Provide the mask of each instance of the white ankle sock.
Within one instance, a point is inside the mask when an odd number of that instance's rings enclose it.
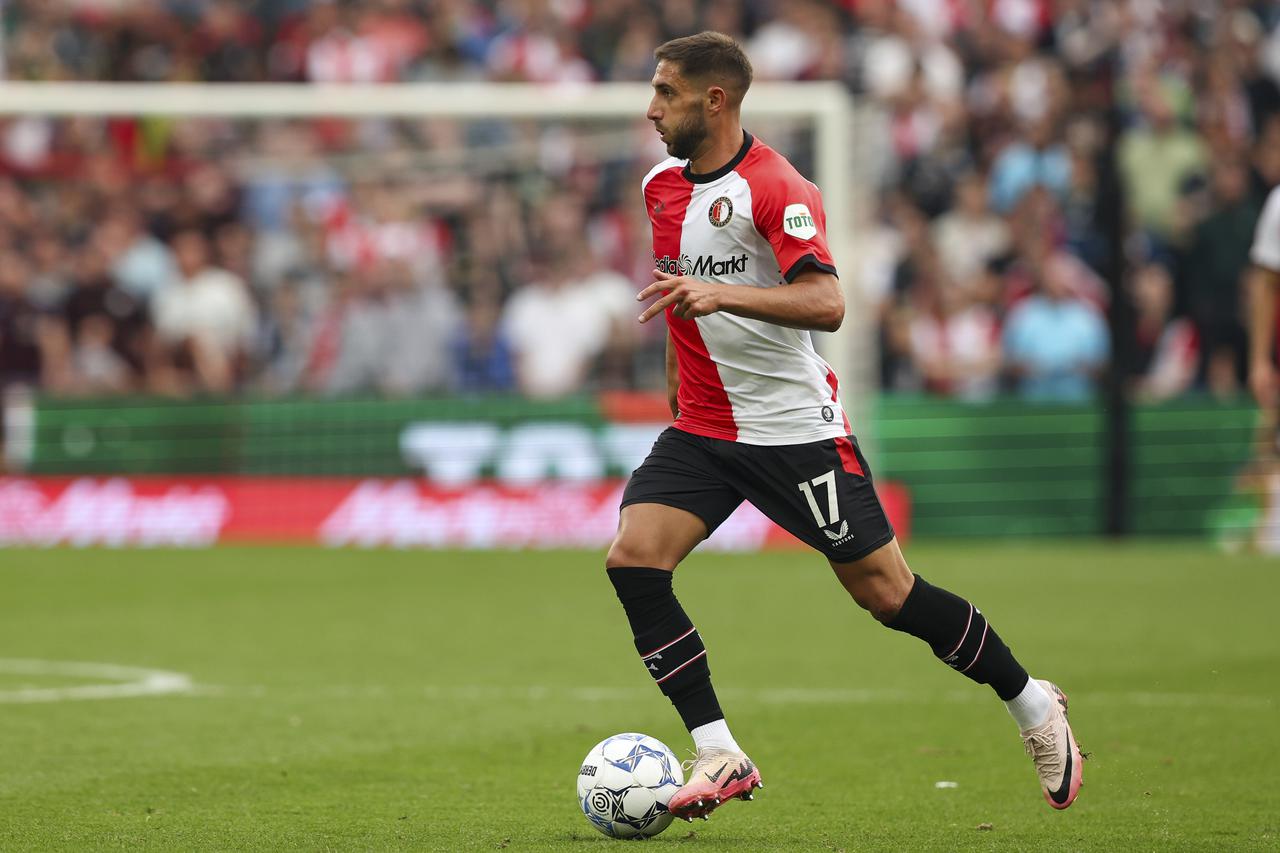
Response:
[[[1004,703],[1022,731],[1041,725],[1047,720],[1050,711],[1052,698],[1035,679],[1029,678],[1027,683],[1018,695]]]
[[[695,728],[691,732],[696,747],[699,751],[707,748],[724,749],[741,752],[742,750],[734,739],[724,718]]]

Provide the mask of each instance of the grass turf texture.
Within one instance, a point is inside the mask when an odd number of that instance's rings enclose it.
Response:
[[[263,849],[608,850],[621,843],[600,836],[579,813],[572,791],[579,760],[598,739],[620,731],[646,731],[683,753],[689,739],[636,658],[620,607],[594,553],[447,553],[236,548],[205,551],[0,551],[0,658],[106,662],[187,672],[198,686],[191,695],[0,705],[0,849]],[[730,803],[708,823],[678,823],[648,844],[672,850],[973,850],[1275,849],[1280,842],[1276,713],[1280,658],[1274,627],[1280,575],[1272,561],[1218,556],[1186,545],[916,545],[907,554],[917,572],[976,601],[1034,674],[1055,678],[1072,696],[1072,718],[1091,760],[1080,800],[1064,814],[1044,804],[1011,720],[992,694],[945,669],[917,640],[882,629],[851,604],[820,560],[811,555],[694,556],[678,574],[677,590],[708,642],[715,677],[735,733],[760,764],[767,786],[753,803]],[[84,678],[0,674],[0,697],[22,686],[75,686]]]

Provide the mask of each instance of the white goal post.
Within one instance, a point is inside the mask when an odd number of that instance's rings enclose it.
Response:
[[[249,84],[143,84],[0,82],[0,116],[138,116],[251,118],[320,117],[510,118],[642,120],[652,89],[645,83],[578,84],[558,86],[512,83],[418,83],[373,85]],[[844,87],[834,82],[760,83],[753,86],[744,105],[744,124],[750,126],[752,117],[793,119],[810,123],[813,129],[815,181],[824,195],[831,248],[844,283],[847,304],[846,321],[840,333],[819,336],[822,351],[846,382],[846,405],[857,422],[868,423],[863,416],[876,385],[875,317],[869,317],[855,280],[854,227],[858,211],[865,211],[865,192],[856,170],[854,103]]]

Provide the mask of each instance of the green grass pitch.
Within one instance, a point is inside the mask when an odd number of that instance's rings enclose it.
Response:
[[[623,843],[601,837],[580,814],[572,793],[579,760],[603,736],[631,729],[652,734],[683,754],[689,743],[673,710],[645,675],[597,553],[453,553],[226,548],[204,551],[0,550],[0,837],[0,849],[604,851]],[[1279,567],[1271,560],[1224,557],[1195,545],[1093,544],[981,545],[932,543],[907,549],[914,570],[976,601],[1034,674],[1056,679],[1072,697],[1072,721],[1091,758],[1076,806],[1059,814],[1044,804],[1011,720],[992,694],[945,669],[917,640],[882,629],[849,602],[820,559],[810,554],[696,555],[678,573],[677,590],[709,646],[713,673],[735,734],[760,765],[767,786],[753,803],[729,803],[707,823],[677,823],[647,845],[663,850],[1280,850]],[[95,677],[15,664],[15,660],[98,662],[184,673],[195,685],[187,694],[20,703],[34,691],[86,686]]]

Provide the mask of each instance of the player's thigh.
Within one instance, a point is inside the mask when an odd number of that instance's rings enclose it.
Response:
[[[724,478],[706,439],[669,428],[658,438],[646,459],[630,478],[623,494],[619,530],[606,559],[606,567],[637,566],[672,569],[700,542],[712,533],[741,503],[742,497]]]
[[[740,487],[745,497],[774,522],[824,555],[831,563],[856,563],[884,547],[895,535],[874,488],[869,466],[852,436],[802,444],[773,447],[740,446],[734,449],[734,476],[741,479]]]
[[[696,515],[686,510],[655,503],[637,503],[622,507],[618,531],[606,557],[606,567],[642,567],[672,570],[708,535],[706,524]]]

